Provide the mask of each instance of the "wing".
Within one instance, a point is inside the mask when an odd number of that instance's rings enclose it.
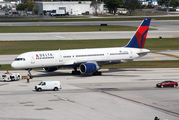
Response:
[[[84,60],[76,61],[73,63],[77,66],[78,66],[83,63],[97,63],[99,67],[100,66],[110,64],[116,64],[125,62],[129,61],[133,61],[133,59],[114,59],[110,60]]]

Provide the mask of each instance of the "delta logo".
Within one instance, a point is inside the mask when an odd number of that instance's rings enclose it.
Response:
[[[54,58],[53,54],[51,53],[39,53],[41,54],[36,54],[36,59],[49,59]]]

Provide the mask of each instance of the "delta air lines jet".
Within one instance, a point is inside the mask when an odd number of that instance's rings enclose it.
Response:
[[[144,49],[144,46],[148,31],[151,19],[152,18],[145,18],[141,24],[132,38],[127,45],[123,47],[105,48],[80,49],[64,50],[42,51],[27,52],[19,55],[12,63],[11,66],[16,69],[28,69],[30,74],[30,70],[34,68],[44,68],[45,71],[50,72],[57,70],[61,67],[71,67],[74,69],[71,74],[86,74],[101,75],[101,72],[97,71],[101,68],[102,65],[113,64],[121,63],[134,60],[134,59],[145,55],[151,51],[147,49]],[[76,69],[79,68],[79,71]]]

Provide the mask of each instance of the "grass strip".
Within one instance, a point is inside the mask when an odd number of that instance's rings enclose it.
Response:
[[[35,33],[52,32],[82,32],[99,31],[136,31],[137,27],[130,26],[126,26],[110,25],[106,26],[94,25],[74,26],[70,26],[66,25],[68,26],[1,26],[0,29],[0,33]]]
[[[129,39],[108,39],[104,40],[56,40],[38,41],[0,41],[0,55],[13,54],[20,54],[24,52],[35,51],[55,50],[57,50],[60,48],[61,50],[70,49],[74,49],[93,48],[98,48],[115,47],[119,47],[124,46],[128,43]],[[161,40],[157,38],[147,38],[146,42],[145,43],[145,48],[152,50],[168,50],[166,49],[174,50],[178,50],[179,42],[179,38],[164,38]]]

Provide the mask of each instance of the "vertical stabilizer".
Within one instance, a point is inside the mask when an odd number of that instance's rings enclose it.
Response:
[[[152,18],[145,18],[141,24],[132,38],[129,42],[125,47],[138,48],[144,48],[145,41],[147,36],[148,31],[151,19]]]

